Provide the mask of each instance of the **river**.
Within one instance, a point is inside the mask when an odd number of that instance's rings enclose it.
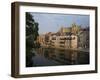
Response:
[[[89,64],[89,52],[78,51],[70,50],[59,49],[49,48],[37,48],[39,49],[35,49],[33,50],[34,54],[33,56],[31,55],[30,59],[26,60],[26,64],[29,64],[25,67],[31,67],[46,66],[52,66],[67,65],[76,65]]]

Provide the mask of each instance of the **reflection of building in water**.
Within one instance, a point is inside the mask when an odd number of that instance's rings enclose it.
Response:
[[[55,61],[63,65],[67,65],[78,64],[89,64],[89,57],[88,53],[84,52],[77,51],[73,50],[67,50],[61,49],[57,49],[53,48],[55,49],[51,48],[39,48],[35,51],[39,54],[38,55],[42,56],[42,59],[44,57],[45,58],[52,61]]]
[[[59,62],[63,64],[77,64],[78,63],[77,60],[77,52],[73,51],[68,50],[70,51],[63,50],[53,49],[54,50],[46,49],[42,52],[44,52],[44,56],[49,59],[51,59]]]
[[[42,48],[37,48],[36,50],[37,54],[42,55],[44,55],[44,49]]]
[[[78,59],[77,61],[78,58],[78,56],[77,52],[74,51],[71,55],[71,64],[77,64],[78,63]]]

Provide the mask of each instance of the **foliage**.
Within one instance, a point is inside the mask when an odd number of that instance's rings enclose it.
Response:
[[[26,47],[30,48],[28,47],[32,48],[36,47],[35,44],[36,44],[37,36],[39,35],[38,32],[39,28],[38,30],[38,23],[36,22],[35,21],[32,15],[31,14],[31,13],[26,12]]]
[[[39,36],[38,32],[39,28],[38,29],[38,24],[39,23],[35,22],[34,18],[31,13],[27,12],[26,13],[26,65],[27,67],[31,67],[32,65],[32,56],[35,56],[35,53],[32,52],[33,48],[39,47],[39,43],[38,46],[36,42],[38,36]]]

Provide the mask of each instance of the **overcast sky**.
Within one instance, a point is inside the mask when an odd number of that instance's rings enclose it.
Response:
[[[37,13],[33,12],[31,13],[35,21],[39,23],[39,34],[42,34],[48,32],[56,32],[62,27],[70,27],[72,23],[76,23],[78,25],[82,25],[80,26],[85,27],[89,26],[90,22],[89,24],[89,15],[82,15],[68,14],[57,14],[43,13]]]

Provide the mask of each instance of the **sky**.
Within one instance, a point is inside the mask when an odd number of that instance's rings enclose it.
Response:
[[[77,25],[81,25],[81,27],[85,27],[89,26],[90,22],[89,24],[89,15],[82,15],[76,14],[78,15],[74,14],[60,14],[56,13],[58,14],[54,13],[41,13],[31,12],[32,15],[36,23],[37,21],[39,24],[38,28],[39,26],[39,34],[44,34],[48,32],[56,32],[62,27],[70,27],[72,23],[76,23]]]

